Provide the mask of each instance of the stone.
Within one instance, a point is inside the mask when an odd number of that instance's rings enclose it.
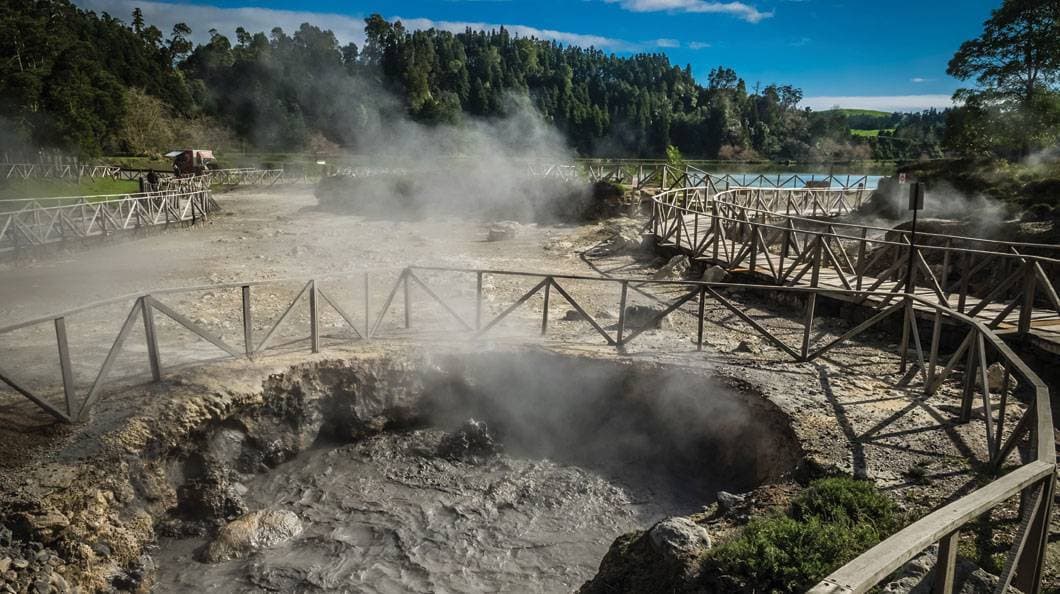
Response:
[[[186,517],[192,517],[202,520],[232,520],[247,513],[247,509],[242,497],[233,486],[236,482],[233,476],[233,472],[226,468],[210,465],[203,476],[188,481],[177,489],[179,511]]]
[[[26,569],[29,565],[29,561],[22,559],[15,559],[12,564],[15,569]]]
[[[50,579],[49,585],[51,586],[53,592],[65,594],[71,590],[68,583],[59,573],[52,573]]]
[[[46,531],[60,530],[69,526],[69,520],[64,514],[50,510],[40,514],[27,514],[26,518],[33,527],[39,530]]]
[[[98,542],[93,544],[91,548],[98,556],[103,557],[109,557],[111,554],[111,549],[108,544],[102,542]]]
[[[0,575],[1,575],[7,572],[11,566],[12,560],[11,558],[2,558],[0,561]]]
[[[712,546],[710,536],[706,529],[687,518],[681,517],[673,517],[660,522],[650,529],[649,536],[652,548],[666,558],[673,560],[681,560],[698,557]]]
[[[634,219],[624,218],[610,221],[604,225],[604,232],[610,237],[604,243],[591,250],[588,255],[597,257],[639,252],[644,250],[649,242],[642,233],[643,223]]]
[[[760,351],[758,345],[751,341],[747,340],[742,340],[733,351],[735,353],[741,353],[758,354]]]
[[[16,571],[12,570],[7,570],[3,575],[4,579],[9,582],[16,582],[18,579],[18,575]]]
[[[583,316],[579,311],[571,309],[567,311],[562,319],[565,321],[580,321],[585,320],[585,316]]]
[[[627,331],[636,331],[650,324],[650,328],[655,329],[665,329],[672,326],[668,318],[654,319],[665,310],[664,309],[641,305],[633,305],[626,308],[625,317],[625,327]]]
[[[615,320],[619,317],[615,313],[609,310],[599,310],[596,315],[597,318],[603,320]]]
[[[729,512],[734,510],[742,506],[746,503],[746,496],[731,493],[724,491],[719,491],[716,495],[717,502],[722,511]]]
[[[461,425],[459,429],[445,436],[438,446],[438,453],[441,457],[453,460],[472,460],[492,456],[500,450],[500,446],[485,422],[470,419]]]
[[[690,267],[690,260],[685,256],[679,255],[672,258],[653,275],[653,280],[677,280],[682,279]]]
[[[277,546],[298,537],[303,531],[303,526],[297,515],[292,512],[284,510],[262,510],[247,514],[225,525],[219,532],[215,540],[206,548],[204,561],[211,563],[243,558],[256,551]]]
[[[35,581],[33,587],[33,591],[37,594],[51,594],[52,590],[50,583],[51,582],[40,579]]]
[[[519,224],[511,221],[505,221],[491,225],[488,229],[487,241],[492,242],[512,240],[516,238],[518,231]]]
[[[724,282],[728,276],[728,272],[724,269],[715,265],[706,269],[703,273],[700,279],[702,282],[713,283],[717,283]]]
[[[987,367],[987,376],[988,386],[991,391],[998,392],[1002,390],[1004,379],[1004,364],[997,362]],[[1015,390],[1019,384],[1014,374],[1009,373],[1008,386],[1011,391]],[[977,367],[976,374],[976,386],[980,388],[982,384],[981,375]]]

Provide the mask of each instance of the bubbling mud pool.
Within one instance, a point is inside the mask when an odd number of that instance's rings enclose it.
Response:
[[[780,476],[793,468],[799,446],[780,413],[761,397],[705,375],[664,367],[536,353],[441,356],[423,368],[346,369],[372,378],[342,378],[343,370],[303,370],[301,379],[279,381],[274,388],[294,393],[303,404],[320,392],[312,445],[292,458],[256,474],[232,472],[246,509],[294,512],[305,529],[292,540],[236,560],[202,563],[212,533],[162,539],[153,557],[157,568],[156,592],[312,592],[392,592],[573,591],[593,576],[614,538],[647,527],[669,516],[693,513],[713,501],[716,490],[742,491]],[[221,459],[246,460],[248,450],[263,440],[252,435],[261,418],[230,425],[203,440],[194,467]],[[328,418],[346,409],[342,403],[352,404],[357,422],[334,423]],[[385,377],[404,374],[396,390]]]

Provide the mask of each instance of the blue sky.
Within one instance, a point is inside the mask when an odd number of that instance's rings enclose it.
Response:
[[[268,30],[277,25],[289,30],[306,21],[334,31],[341,41],[363,41],[362,18],[376,11],[388,19],[401,18],[409,28],[442,28],[461,31],[466,26],[506,26],[517,32],[579,45],[592,45],[620,54],[642,51],[665,52],[677,65],[691,64],[695,75],[703,81],[711,68],[720,65],[732,67],[753,87],[756,82],[792,84],[803,89],[807,98],[804,104],[819,109],[833,106],[911,110],[945,105],[961,83],[945,75],[946,64],[963,41],[975,37],[999,0],[928,1],[761,0],[723,1],[699,0],[321,0],[310,2],[291,0],[151,0],[73,0],[80,6],[127,19],[133,6],[140,6],[149,20],[167,31],[175,21],[187,21],[200,41],[211,27],[228,34],[241,24],[251,30]]]

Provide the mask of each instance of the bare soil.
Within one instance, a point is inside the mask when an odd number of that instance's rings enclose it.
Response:
[[[455,218],[424,221],[374,220],[319,211],[310,188],[292,187],[265,192],[246,189],[219,196],[222,211],[203,227],[112,240],[102,245],[4,264],[0,272],[0,326],[119,295],[179,287],[262,280],[306,279],[373,269],[370,292],[363,296],[361,273],[328,281],[323,285],[360,322],[365,296],[374,316],[401,268],[409,264],[592,275],[602,272],[639,281],[651,277],[653,256],[618,255],[596,260],[585,255],[606,236],[601,226],[519,226],[515,240],[488,243],[486,222]],[[751,384],[787,415],[803,446],[801,469],[808,476],[839,472],[874,479],[915,517],[982,484],[981,465],[986,451],[982,422],[952,425],[959,403],[959,389],[949,385],[932,397],[923,397],[919,381],[898,389],[896,337],[873,332],[811,364],[795,364],[721,305],[708,302],[704,352],[696,352],[695,301],[670,316],[670,326],[644,333],[623,353],[615,353],[585,321],[563,319],[568,308],[554,291],[547,339],[540,338],[542,299],[538,294],[488,336],[496,343],[538,344],[554,350],[713,370],[716,375]],[[176,325],[159,326],[166,336],[164,383],[145,387],[145,347],[130,338],[128,358],[115,368],[116,382],[107,388],[89,423],[70,427],[57,424],[11,390],[0,390],[0,498],[33,496],[61,514],[72,493],[143,453],[109,447],[150,418],[192,423],[178,412],[197,402],[221,417],[244,402],[265,377],[307,358],[304,308],[291,315],[294,328],[274,341],[275,355],[187,368],[223,354],[188,335],[177,336]],[[326,351],[331,357],[354,351],[386,349],[388,343],[426,342],[442,349],[454,342],[465,348],[489,348],[489,343],[468,344],[466,336],[426,292],[416,288],[412,330],[404,330],[400,308],[381,322],[382,341],[340,346],[353,335],[333,311],[322,319]],[[49,323],[0,338],[3,368],[16,371],[32,387],[61,400],[56,377],[54,330]],[[80,398],[88,389],[130,306],[125,303],[71,316],[71,345]],[[161,298],[233,345],[243,346],[238,291],[208,289]],[[802,337],[796,313],[770,302],[766,295],[742,291],[728,295],[746,313],[794,345]],[[423,280],[467,321],[474,318],[475,276],[423,272]],[[559,281],[584,308],[608,327],[619,308],[615,284]],[[300,282],[255,288],[255,336],[261,337],[298,291]],[[487,275],[484,321],[504,310],[540,279]],[[837,319],[820,321],[814,332],[820,342],[842,334],[851,324]],[[629,303],[657,306],[679,294],[634,290]],[[1011,530],[1014,500],[1008,524],[968,536],[989,542]],[[103,522],[107,530],[148,519],[115,517]],[[67,577],[96,572],[81,559]],[[113,561],[125,565],[136,552],[129,550]]]

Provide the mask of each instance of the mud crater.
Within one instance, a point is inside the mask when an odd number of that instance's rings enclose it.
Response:
[[[157,571],[155,591],[471,591],[571,591],[592,577],[614,538],[671,516],[693,513],[712,502],[717,491],[743,492],[792,473],[802,451],[785,415],[750,386],[716,378],[705,371],[610,359],[567,356],[541,351],[400,356],[306,364],[268,378],[262,403],[203,430],[167,461],[166,474],[177,493],[177,503],[156,526],[160,538],[152,554]],[[269,524],[264,547],[240,524],[250,518],[256,530],[260,514],[283,514],[280,528]],[[210,558],[218,543],[237,534],[253,542],[222,559]]]

